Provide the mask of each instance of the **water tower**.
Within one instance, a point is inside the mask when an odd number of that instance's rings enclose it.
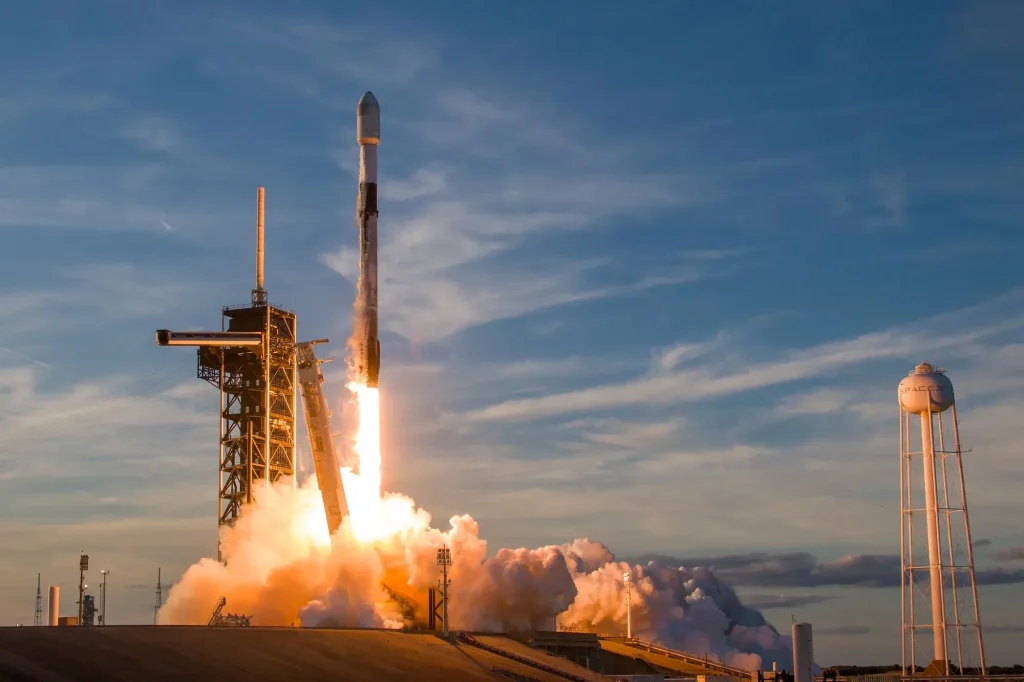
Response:
[[[903,675],[913,675],[921,665],[927,676],[944,677],[956,674],[954,664],[963,675],[964,668],[979,668],[982,675],[986,674],[983,642],[956,408],[952,383],[941,370],[923,362],[899,383],[901,472],[902,659]]]

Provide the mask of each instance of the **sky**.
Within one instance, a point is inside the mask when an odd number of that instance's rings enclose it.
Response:
[[[1024,390],[1024,235],[1024,5],[1015,2],[687,3],[651,0],[633,8],[607,0],[552,7],[543,3],[389,2],[363,7],[324,2],[158,2],[43,0],[0,8],[0,600],[0,624],[31,623],[36,579],[75,592],[79,551],[110,572],[109,622],[151,622],[158,566],[167,585],[216,547],[217,392],[196,377],[192,351],[156,347],[153,330],[218,328],[221,306],[247,303],[253,286],[255,188],[266,186],[266,282],[272,303],[297,311],[300,337],[332,339],[327,354],[343,356],[353,297],[357,153],[353,110],[364,90],[373,90],[382,108],[380,232],[384,486],[415,498],[440,523],[457,512],[475,517],[492,548],[548,545],[590,536],[625,558],[653,554],[714,560],[730,583],[783,631],[794,617],[815,624],[815,654],[821,664],[899,662],[899,483],[897,383],[922,359],[944,366],[956,387],[989,663],[1018,663],[1024,608],[1024,501],[1021,497]],[[329,395],[343,413],[343,376],[339,362],[326,366]],[[300,469],[313,469],[300,440]]]

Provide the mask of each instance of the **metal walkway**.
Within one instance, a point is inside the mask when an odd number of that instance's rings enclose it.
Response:
[[[621,644],[625,650],[634,650],[638,653],[645,652],[679,662],[689,667],[702,669],[711,674],[744,679],[751,679],[752,671],[723,664],[709,659],[705,656],[699,656],[672,649],[634,638],[606,638],[601,640],[603,645],[608,644]],[[621,650],[612,652],[623,654],[627,652]]]

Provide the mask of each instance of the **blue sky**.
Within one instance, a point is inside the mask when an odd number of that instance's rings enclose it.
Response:
[[[267,186],[267,284],[272,302],[297,311],[302,338],[330,337],[337,356],[349,330],[355,239],[355,101],[370,88],[382,105],[381,291],[386,487],[411,495],[440,521],[457,512],[473,514],[493,547],[548,544],[588,535],[624,556],[655,552],[687,557],[802,551],[825,563],[850,554],[898,554],[897,382],[922,358],[946,367],[958,390],[973,524],[980,568],[1024,569],[1007,560],[1024,541],[1021,517],[1024,290],[1020,273],[1024,129],[1023,8],[1017,3],[644,3],[641,10],[599,1],[554,10],[539,3],[384,3],[362,16],[325,3],[53,2],[0,9],[0,436],[0,612],[3,623],[31,622],[35,572],[71,593],[80,549],[111,570],[110,620],[147,622],[157,565],[170,580],[215,545],[216,392],[194,377],[194,354],[155,347],[153,329],[216,327],[221,306],[246,302],[253,284],[254,188]],[[739,571],[735,585],[783,629],[793,614],[816,624],[816,655],[823,663],[898,661],[899,592],[798,578],[774,582]],[[1012,663],[1024,605],[1020,583],[981,588],[990,661]],[[343,380],[327,376],[340,402]]]

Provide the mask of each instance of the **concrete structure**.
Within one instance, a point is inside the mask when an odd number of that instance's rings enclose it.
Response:
[[[48,626],[58,626],[59,610],[59,586],[49,586],[48,607]]]
[[[792,627],[793,667],[793,674],[794,682],[815,682],[812,634],[812,629],[810,623],[801,623],[793,622]]]
[[[445,640],[433,634],[361,629],[159,627],[145,626],[111,626],[102,628],[0,628],[0,680],[100,680],[118,682],[215,679],[219,682],[278,682],[285,680],[324,682],[415,680],[426,682],[493,681],[497,679],[529,680],[533,682],[598,682],[609,679],[562,659],[496,635],[479,645],[463,640]]]
[[[953,385],[943,371],[922,362],[899,384],[898,397],[900,407],[902,618],[902,666],[905,675],[909,675],[920,665],[925,665],[927,674],[935,676],[951,676],[953,663],[959,668],[980,667],[985,675],[985,660],[958,425]],[[921,460],[922,474],[920,480],[914,473],[916,458]],[[920,640],[926,631],[930,636],[930,646],[925,646]],[[974,630],[974,638],[968,637],[967,629]],[[976,641],[976,648],[972,647],[969,639]]]

